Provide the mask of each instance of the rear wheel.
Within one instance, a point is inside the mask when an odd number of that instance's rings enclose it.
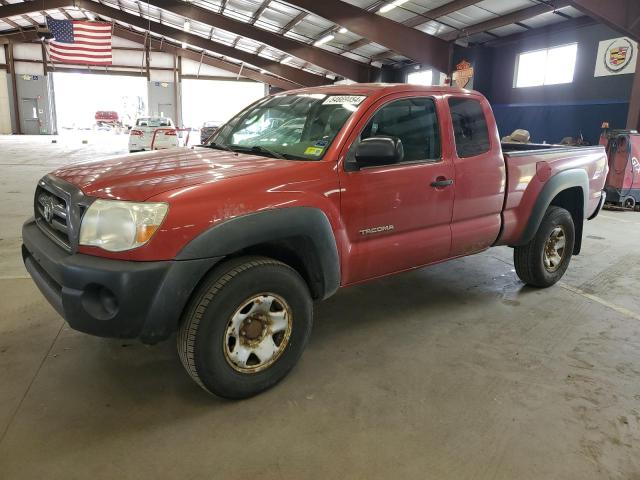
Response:
[[[514,252],[514,261],[516,272],[520,279],[528,285],[541,288],[545,288],[553,285],[560,280],[566,271],[572,257],[575,240],[575,227],[570,213],[561,207],[551,206],[546,212],[535,236],[527,245],[515,247]]]
[[[189,375],[206,391],[223,397],[236,399],[249,397],[269,388],[285,377],[298,361],[308,341],[312,324],[312,301],[306,284],[297,272],[281,262],[263,257],[243,257],[226,263],[215,269],[207,278],[186,310],[177,339],[180,358]]]
[[[630,196],[627,196],[622,202],[622,206],[627,209],[634,210],[636,206],[636,201],[634,197]]]

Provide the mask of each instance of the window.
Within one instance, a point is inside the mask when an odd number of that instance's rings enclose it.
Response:
[[[359,138],[351,149],[350,161],[353,161],[354,147],[362,140],[374,137],[389,137],[398,138],[402,141],[404,152],[403,162],[426,161],[435,161],[440,159],[441,154],[439,129],[434,101],[429,98],[413,98],[394,101],[378,110],[362,131]]]
[[[516,88],[521,88],[546,85],[552,85],[568,83],[572,83],[575,69],[578,44],[574,44],[530,52],[520,54],[517,59],[515,85]]]
[[[480,102],[474,99],[466,98],[450,98],[449,103],[454,131],[457,154],[459,158],[465,158],[479,155],[489,151],[490,147],[489,132],[485,116]]]
[[[416,85],[420,85],[429,86],[433,85],[433,74],[432,70],[423,70],[425,71],[420,71],[409,73],[407,77],[407,83]]]

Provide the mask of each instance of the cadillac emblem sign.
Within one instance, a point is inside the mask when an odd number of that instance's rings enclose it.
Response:
[[[607,49],[604,60],[605,68],[609,71],[615,73],[624,69],[631,61],[635,53],[634,50],[634,46],[627,38],[620,38],[611,42]]]
[[[474,74],[474,70],[471,64],[467,61],[463,59],[456,67],[456,71],[453,72],[452,79],[455,85],[460,88],[466,88],[469,84]]]
[[[620,37],[601,41],[599,44],[595,69],[595,77],[630,74],[634,74],[636,70],[637,59],[638,43],[627,37]]]

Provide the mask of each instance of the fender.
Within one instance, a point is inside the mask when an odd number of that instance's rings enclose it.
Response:
[[[340,261],[335,237],[330,223],[325,213],[321,209],[310,207],[289,207],[248,214],[227,220],[206,230],[188,243],[176,256],[176,260],[189,260],[227,256],[256,245],[298,237],[303,237],[309,241],[313,248],[319,271],[310,271],[318,298],[325,299],[334,294],[340,286]]]
[[[583,196],[583,216],[588,210],[589,188],[589,182],[587,174],[584,170],[573,169],[560,172],[549,179],[546,183],[538,196],[522,236],[516,246],[521,245],[525,245],[533,239],[538,229],[547,210],[556,196],[563,191],[568,189],[577,187],[581,188]],[[582,230],[576,224],[576,245],[580,244],[578,238]]]

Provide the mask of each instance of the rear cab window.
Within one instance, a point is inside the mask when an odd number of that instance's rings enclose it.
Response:
[[[480,101],[473,98],[461,98],[453,97],[448,100],[455,139],[456,149],[459,158],[465,158],[477,156],[488,152],[491,147],[487,120]]]

